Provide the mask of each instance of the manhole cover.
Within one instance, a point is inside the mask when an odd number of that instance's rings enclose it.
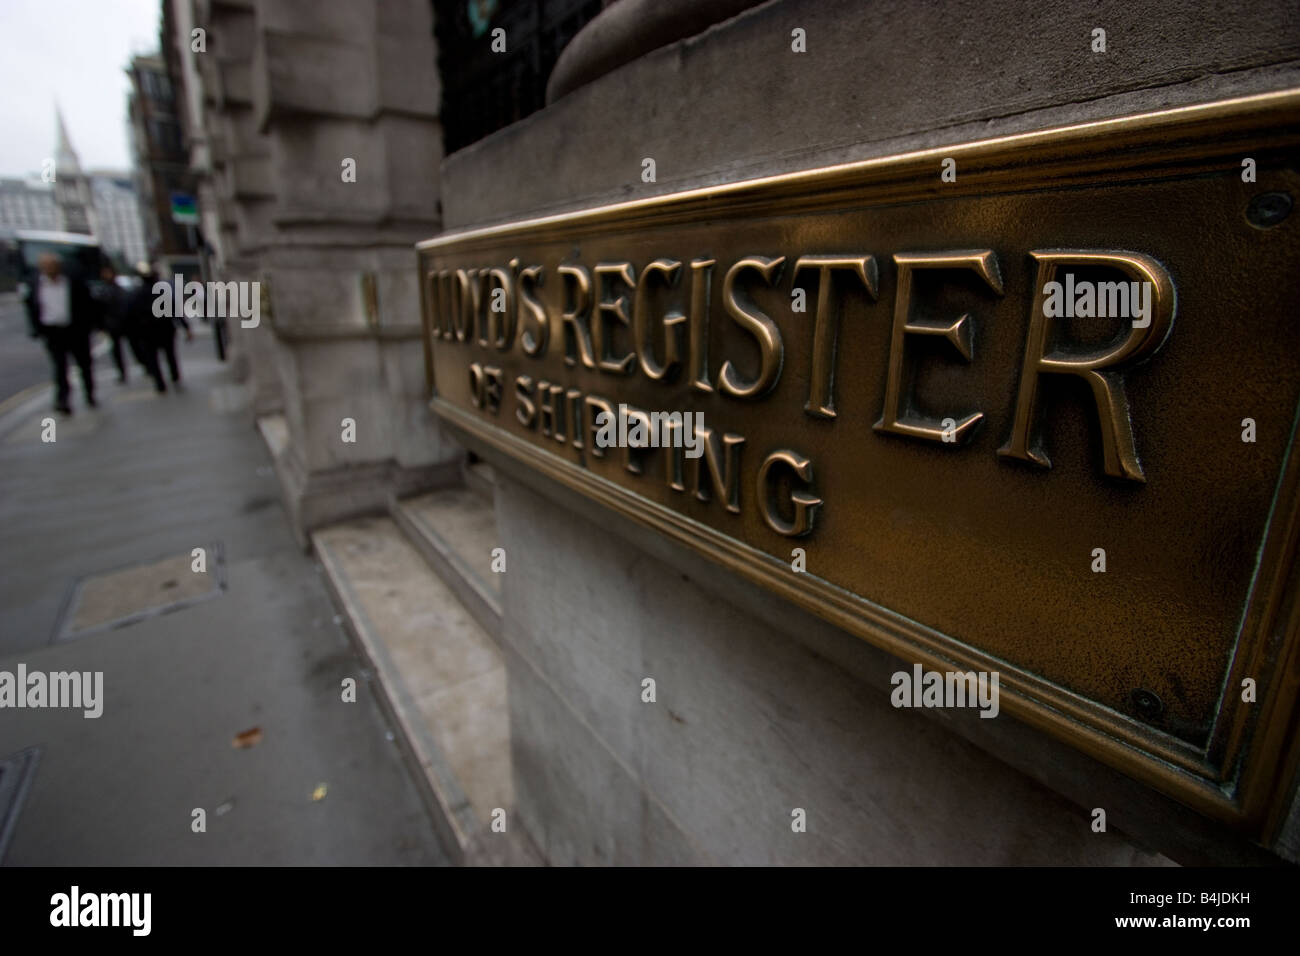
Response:
[[[83,578],[75,586],[56,632],[57,640],[68,640],[119,627],[159,614],[175,610],[215,596],[225,589],[224,553],[219,542],[146,564]]]
[[[9,842],[35,769],[39,755],[39,748],[32,747],[0,760],[0,863],[3,863]]]

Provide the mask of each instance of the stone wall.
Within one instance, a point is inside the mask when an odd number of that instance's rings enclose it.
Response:
[[[1015,719],[891,708],[888,675],[907,665],[441,425],[425,409],[414,243],[446,229],[460,229],[842,162],[1276,89],[1300,83],[1300,36],[1292,3],[1266,0],[1240,16],[1206,0],[1114,5],[1103,15],[1077,4],[1005,0],[936,4],[842,0],[773,0],[609,71],[607,61],[545,109],[443,160],[431,8],[427,1],[311,2],[307,0],[195,0],[197,22],[208,24],[210,54],[200,63],[212,173],[199,189],[217,205],[221,278],[265,282],[271,313],[256,330],[232,329],[237,362],[248,367],[259,413],[281,412],[288,437],[277,464],[298,532],[382,507],[387,497],[454,479],[465,444],[497,467],[497,543],[508,551],[501,637],[508,671],[516,816],[552,863],[1187,863],[1272,861],[1275,856]],[[604,17],[672,16],[675,4],[616,3]],[[1108,807],[1111,832],[1092,833],[1090,809]],[[356,421],[356,443],[340,441],[341,419]],[[642,679],[656,680],[657,702],[641,702]],[[807,812],[807,833],[791,832],[792,810]],[[1095,28],[1107,30],[1107,52],[1091,51]],[[643,159],[655,159],[657,182],[641,181]],[[339,176],[344,158],[356,160],[356,183]],[[805,31],[807,53],[791,51],[793,29]]]
[[[260,282],[268,311],[259,327],[246,330],[231,322],[235,362],[249,371],[258,413],[283,413],[288,437],[277,464],[289,509],[301,539],[313,528],[356,514],[383,510],[390,494],[402,494],[454,480],[462,454],[427,413],[413,243],[439,231],[440,92],[430,6],[423,0],[380,0],[371,4],[210,0],[198,15],[209,31],[204,77],[223,260],[218,278]],[[344,419],[355,422],[355,441],[344,441]]]
[[[1227,830],[1008,717],[993,721],[894,710],[888,703],[888,674],[909,666],[807,615],[461,436],[501,473],[496,502],[500,542],[511,558],[504,591],[504,642],[508,669],[517,814],[548,858],[557,863],[1153,863],[1260,862],[1273,857]],[[1116,5],[1102,22],[1089,7],[1004,0],[967,4],[856,3],[845,0],[777,0],[626,64],[443,162],[444,226],[457,229],[950,143],[1294,86],[1300,78],[1300,45],[1291,4],[1266,1],[1239,18],[1208,2]],[[1092,833],[1089,813],[1096,805],[1109,808],[1111,833]],[[1108,53],[1093,54],[1089,39],[1095,26],[1107,30]],[[807,31],[807,54],[790,52],[794,27]],[[807,834],[790,831],[794,808],[807,810]],[[641,702],[644,677],[657,680],[657,703]],[[656,159],[658,182],[640,181],[645,157]]]
[[[820,628],[856,659],[856,675],[751,610],[719,599],[694,573],[709,577],[708,569],[659,558],[608,534],[605,516],[560,510],[525,485],[505,480],[497,488],[498,527],[512,564],[505,580],[504,609],[517,813],[545,856],[555,864],[827,864],[831,865],[1144,864],[1168,862],[1163,856],[1136,848],[1116,833],[1091,834],[1088,813],[963,740],[940,722],[889,705],[886,671],[903,667],[853,638]],[[656,680],[656,702],[642,702],[642,679]],[[792,812],[806,811],[807,832],[792,832]]]

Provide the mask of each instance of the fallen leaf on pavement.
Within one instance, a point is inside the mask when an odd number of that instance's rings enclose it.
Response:
[[[256,745],[262,740],[262,732],[260,727],[254,727],[237,734],[232,741],[232,747],[246,749]]]

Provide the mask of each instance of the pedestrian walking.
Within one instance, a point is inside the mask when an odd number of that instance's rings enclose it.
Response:
[[[157,392],[164,394],[167,390],[162,363],[166,361],[166,370],[176,391],[182,390],[179,360],[176,351],[176,333],[178,324],[184,330],[187,341],[192,339],[192,332],[183,314],[173,315],[158,315],[155,310],[154,286],[158,281],[157,273],[150,268],[142,273],[142,283],[129,299],[127,320],[132,334],[131,342],[139,360],[153,380]],[[165,294],[171,296],[170,288]]]
[[[71,414],[68,362],[70,358],[76,362],[80,373],[86,405],[91,408],[96,407],[90,336],[100,319],[100,310],[81,276],[65,273],[60,257],[52,252],[40,255],[37,273],[23,284],[22,292],[27,311],[31,335],[42,339],[51,358],[56,397],[54,410],[65,415]]]
[[[98,297],[102,315],[102,327],[111,340],[110,353],[118,373],[118,381],[122,384],[128,384],[127,362],[123,345],[129,343],[127,315],[128,293],[118,285],[115,267],[110,263],[105,263],[100,274],[102,282]]]

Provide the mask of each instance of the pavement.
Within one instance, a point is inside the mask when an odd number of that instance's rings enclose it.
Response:
[[[419,793],[372,691],[372,678],[347,638],[317,562],[297,547],[282,508],[271,461],[252,420],[246,392],[219,361],[203,326],[193,342],[179,344],[186,390],[158,396],[138,366],[129,385],[119,386],[105,356],[98,359],[97,410],[86,410],[75,375],[71,418],[54,416],[50,389],[31,389],[0,405],[0,861],[6,865],[313,864],[430,865],[447,863]],[[3,681],[21,666],[32,672],[102,673],[101,716],[85,717],[85,708],[4,707]],[[356,682],[355,701],[344,700],[346,679]]]

